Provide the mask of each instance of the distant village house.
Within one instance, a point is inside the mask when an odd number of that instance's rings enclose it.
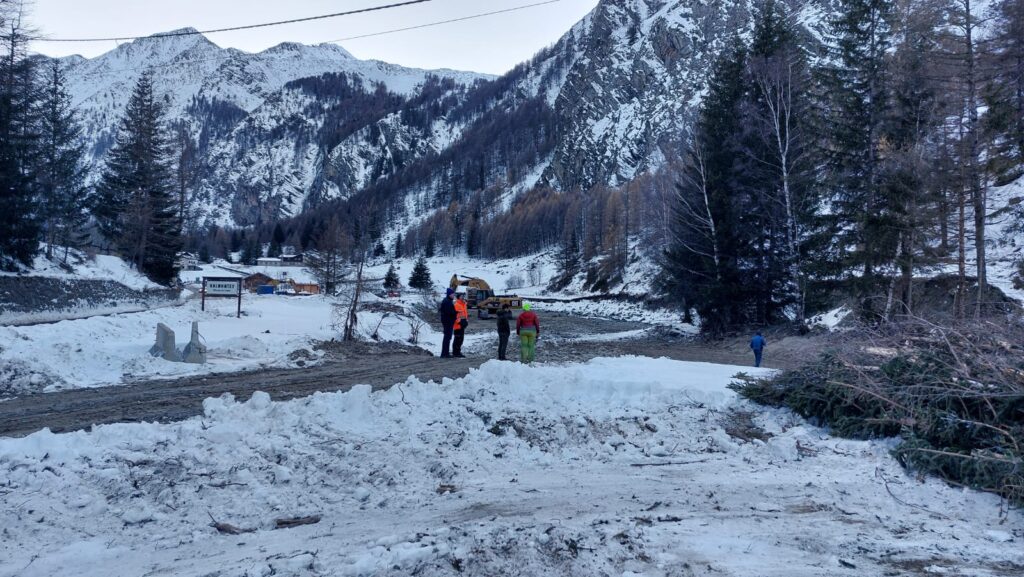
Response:
[[[200,270],[198,256],[191,253],[178,253],[176,263],[179,270]]]

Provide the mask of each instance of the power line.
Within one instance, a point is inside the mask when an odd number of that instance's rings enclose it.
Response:
[[[96,42],[119,41],[129,41],[150,38],[179,37],[260,28],[311,21],[385,10],[433,1],[434,0],[408,0],[401,2],[336,13],[272,22],[205,30],[179,31],[148,36],[113,37],[103,38],[36,38],[35,41],[44,42]]]
[[[330,40],[325,41],[331,43],[359,39],[389,34],[458,22],[499,14],[517,11],[529,8],[561,2],[565,0],[547,0],[547,1],[513,7],[506,9],[482,13],[451,19],[400,28]]]
[[[428,23],[403,28],[388,30],[345,38],[320,42],[323,43],[331,43],[389,34],[411,30],[430,27],[484,17],[497,14],[511,12],[564,1],[565,0],[547,0],[547,1],[513,7],[501,10],[471,15],[447,20]],[[168,62],[160,64],[151,64],[143,66],[114,69],[96,70],[77,74],[78,78],[91,78],[116,75],[128,72],[175,67],[182,65],[182,62]],[[195,64],[207,62],[222,61],[221,56],[210,58],[188,60],[188,64]]]

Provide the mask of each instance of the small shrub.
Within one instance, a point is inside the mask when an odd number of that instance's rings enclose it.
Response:
[[[514,290],[519,289],[525,286],[525,283],[522,276],[517,273],[513,273],[513,274],[506,278],[505,284],[506,290]]]

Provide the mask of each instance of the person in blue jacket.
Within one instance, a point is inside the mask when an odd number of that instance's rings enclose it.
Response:
[[[443,332],[442,350],[440,356],[442,358],[452,358],[450,351],[450,345],[452,338],[457,315],[453,299],[454,290],[449,287],[446,291],[446,295],[439,305],[438,310]]]
[[[766,341],[759,330],[751,340],[750,347],[753,350],[755,358],[755,367],[760,367],[763,351],[766,345]]]

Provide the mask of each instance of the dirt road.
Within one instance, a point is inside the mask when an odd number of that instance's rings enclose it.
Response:
[[[202,414],[202,399],[228,393],[246,400],[254,391],[265,391],[278,401],[306,396],[316,392],[345,391],[358,384],[369,384],[376,388],[386,388],[405,381],[411,374],[424,381],[461,377],[493,356],[491,350],[470,350],[470,359],[440,359],[419,348],[370,344],[328,346],[325,361],[317,365],[294,369],[266,369],[258,371],[150,381],[130,385],[66,391],[17,397],[0,403],[0,436],[24,436],[48,426],[54,433],[84,429],[94,424],[149,421],[171,422]],[[538,347],[538,362],[576,362],[602,356],[636,355],[741,365],[750,364],[751,356],[743,338],[711,344],[664,333],[640,323],[546,313],[543,322],[544,329]],[[809,341],[781,342],[773,347],[770,339],[766,365],[785,369],[806,353]],[[482,331],[490,330],[490,325],[479,321],[471,327]],[[517,355],[514,343],[509,357]]]
[[[277,369],[146,382],[133,385],[74,390],[18,397],[0,404],[0,436],[23,436],[47,426],[56,433],[86,428],[94,424],[149,421],[169,422],[188,418],[202,413],[202,399],[229,393],[245,400],[255,391],[267,391],[274,400],[286,400],[309,395],[315,392],[345,391],[357,384],[369,384],[375,387],[387,387],[403,381],[413,373],[422,380],[439,380],[444,377],[460,377],[486,360],[482,358],[458,359],[444,359],[418,354],[411,349],[406,352],[385,352],[367,356],[361,362],[329,361],[319,365],[297,369]]]

